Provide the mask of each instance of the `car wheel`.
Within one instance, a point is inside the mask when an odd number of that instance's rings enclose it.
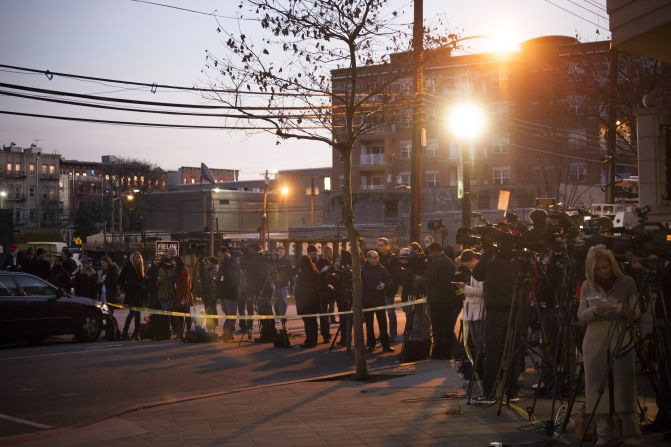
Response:
[[[102,322],[101,317],[92,311],[84,311],[77,322],[76,333],[77,339],[84,342],[94,341],[98,339],[102,330]]]

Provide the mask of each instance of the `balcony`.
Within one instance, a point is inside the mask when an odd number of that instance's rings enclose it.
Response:
[[[379,153],[377,154],[361,154],[360,159],[360,165],[365,166],[384,165],[385,161],[385,153]]]
[[[387,185],[381,184],[373,184],[369,185],[361,185],[361,190],[380,190],[385,189],[385,186]]]

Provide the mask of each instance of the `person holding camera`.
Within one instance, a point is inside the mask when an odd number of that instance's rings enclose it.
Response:
[[[246,298],[256,303],[257,315],[273,316],[272,301],[274,290],[273,279],[271,273],[271,267],[268,262],[260,245],[254,243],[249,250],[249,256],[245,264],[246,268]],[[261,329],[261,335],[253,341],[257,343],[270,343],[274,340],[276,333],[275,323],[274,319],[263,319],[260,321]]]
[[[457,319],[459,306],[454,285],[452,283],[455,277],[456,266],[453,260],[446,255],[439,243],[433,242],[429,247],[429,255],[431,259],[427,267],[422,281],[426,289],[429,312],[434,342],[431,358],[436,359],[449,359],[453,357],[456,346],[456,339],[453,329]]]
[[[399,271],[400,267],[397,258],[391,249],[391,245],[388,239],[384,237],[379,237],[376,242],[377,250],[380,257],[380,262],[390,273],[392,280],[392,286],[385,290],[385,305],[393,305],[398,288],[399,276]],[[397,323],[396,308],[388,308],[387,312],[389,323],[389,334],[391,342],[395,343],[397,335]]]
[[[595,412],[598,441],[596,445],[611,445],[614,435],[614,425],[618,420],[622,426],[622,442],[626,445],[640,445],[641,433],[636,412],[635,359],[634,341],[630,331],[630,323],[639,317],[638,295],[634,279],[623,274],[616,262],[612,252],[602,245],[597,245],[589,249],[585,263],[585,274],[587,279],[582,283],[578,317],[579,322],[587,327],[583,341],[583,354],[587,407],[588,412]],[[601,389],[604,379],[606,385]]]
[[[366,261],[362,269],[362,302],[364,309],[374,307],[383,306],[385,302],[385,289],[392,287],[392,282],[391,277],[387,269],[380,264],[379,255],[376,250],[369,250],[366,255]],[[374,329],[374,318],[377,318],[380,338],[384,353],[394,351],[390,344],[389,336],[387,330],[387,321],[385,309],[365,312],[366,336],[366,342],[369,352],[375,351],[376,340]]]
[[[463,291],[464,300],[463,305],[462,319],[463,325],[463,343],[466,354],[471,363],[476,369],[479,366],[475,364],[477,358],[481,356],[483,333],[483,325],[485,315],[483,297],[483,283],[477,280],[470,275],[466,278],[462,278],[462,281],[457,281],[453,282],[454,286]],[[476,252],[470,249],[465,249],[460,256],[461,265],[471,273],[480,261],[480,255]]]

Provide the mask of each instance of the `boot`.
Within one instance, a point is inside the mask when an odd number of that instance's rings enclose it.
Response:
[[[620,416],[622,423],[622,442],[627,446],[640,446],[641,444],[642,435],[638,419],[638,415],[633,412],[632,413],[620,414]]]
[[[607,414],[602,415],[598,414],[596,416],[595,414],[596,428],[598,439],[594,446],[607,446],[612,445],[613,437],[613,420],[611,416]]]

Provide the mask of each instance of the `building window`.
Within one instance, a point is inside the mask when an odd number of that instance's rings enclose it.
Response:
[[[31,186],[29,189],[29,195],[31,198],[34,197],[35,193],[35,189],[34,186]]]
[[[587,162],[571,162],[569,166],[569,181],[576,183],[584,182],[587,177]]]
[[[510,180],[510,167],[495,167],[497,168],[492,168],[493,182],[494,185],[505,185],[509,184]]]
[[[368,190],[377,189],[384,189],[386,182],[386,178],[384,173],[374,173],[367,176],[362,176],[361,181],[361,185],[363,190],[370,189]]]
[[[11,172],[13,166],[11,162],[8,162],[6,166],[6,170],[7,172]]]
[[[48,166],[46,165],[41,165],[41,173],[43,174],[47,174],[47,170]]]
[[[323,190],[326,191],[332,191],[331,178],[330,176],[326,176],[323,180]]]
[[[459,142],[455,139],[453,139],[449,141],[448,153],[449,159],[454,160],[458,160],[460,157],[460,149]]]
[[[426,173],[426,177],[427,187],[439,187],[439,175],[438,171],[427,171]]]
[[[412,109],[405,109],[400,112],[399,119],[399,124],[401,128],[410,128],[412,123]]]
[[[16,163],[15,162],[14,167],[15,172],[20,172],[21,170],[21,165],[20,163]]]
[[[436,140],[429,140],[427,145],[426,152],[426,158],[436,158],[438,155],[438,141]]]
[[[402,185],[407,185],[409,186],[411,181],[411,177],[409,172],[400,172],[397,178],[397,184]]]
[[[34,175],[35,171],[35,165],[34,163],[30,163],[29,166],[29,173],[30,175]]]
[[[411,141],[401,141],[400,144],[400,158],[403,159],[410,159],[411,157],[412,143]]]
[[[53,165],[49,165],[49,174],[53,174],[52,175],[55,173],[55,166]]]
[[[578,129],[569,131],[569,134],[567,138],[567,145],[569,150],[575,151],[579,151],[585,148],[587,144],[586,129]]]
[[[402,82],[400,87],[400,91],[402,95],[410,95],[413,91],[413,82],[411,81],[405,81],[403,82]]]
[[[373,165],[384,164],[384,142],[375,142],[368,145],[361,147],[360,165]]]
[[[509,149],[510,137],[506,135],[501,135],[503,136],[498,136],[494,138],[492,150],[492,154],[499,154],[508,153]]]
[[[341,192],[345,190],[345,180],[344,175],[340,175],[339,178],[339,189]]]

